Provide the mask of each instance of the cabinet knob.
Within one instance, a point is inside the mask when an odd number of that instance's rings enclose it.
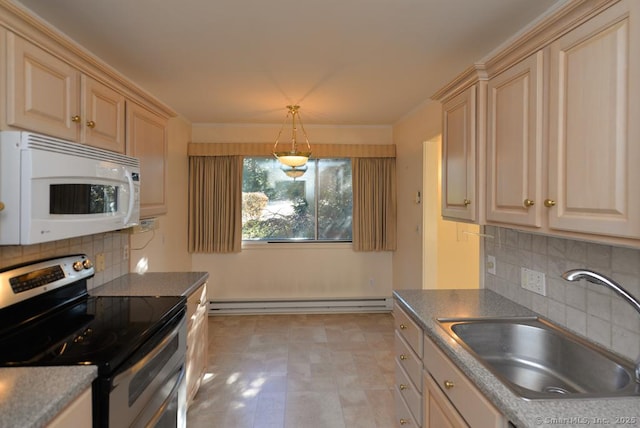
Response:
[[[444,387],[447,389],[451,389],[455,386],[453,382],[448,380],[445,380],[444,383]]]
[[[405,330],[407,327],[407,326],[403,324],[399,324],[401,325],[399,326],[401,330]]]
[[[535,205],[535,202],[532,200],[527,198],[527,199],[524,200],[523,205],[528,208]]]
[[[403,361],[407,359],[407,356],[405,354],[401,354],[399,358],[401,359],[399,360],[403,360]]]
[[[545,199],[544,203],[545,207],[549,207],[548,208],[552,207],[556,205],[556,202],[553,200],[549,199]]]
[[[81,119],[79,115],[75,115],[71,117],[71,121],[75,123],[79,123],[81,120]]]
[[[407,385],[401,384],[400,383],[399,387],[400,390],[403,391],[401,390],[405,390],[409,387]]]
[[[0,202],[0,211],[3,211],[5,207],[5,204],[2,202]]]
[[[408,420],[401,418],[399,422],[401,424],[399,425],[404,425],[408,423]]]
[[[87,121],[86,125],[90,128],[95,128],[96,124],[94,121]]]
[[[471,201],[468,199],[464,199],[463,203],[466,207],[467,206],[471,204]]]

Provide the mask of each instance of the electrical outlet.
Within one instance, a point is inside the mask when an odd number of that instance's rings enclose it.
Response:
[[[123,246],[123,252],[122,254],[123,260],[129,260],[130,255],[130,251],[128,243]]]
[[[487,261],[486,265],[487,273],[494,275],[496,275],[496,260],[494,256],[487,256]]]
[[[521,268],[521,287],[528,290],[546,297],[546,285],[545,274],[541,272],[536,271],[525,268]]]
[[[101,272],[105,270],[105,254],[103,253],[98,253],[97,255],[96,253],[95,267],[95,271],[97,272]]]

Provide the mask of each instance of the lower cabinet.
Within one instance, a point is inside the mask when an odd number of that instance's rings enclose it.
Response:
[[[508,427],[508,421],[485,397],[439,348],[432,340],[425,335],[423,356],[425,388],[424,399],[424,428],[457,427],[486,428],[504,428]]]
[[[92,389],[89,387],[55,417],[47,426],[47,428],[63,428],[67,427],[88,428],[92,427]]]
[[[205,283],[187,298],[187,342],[186,365],[187,400],[188,406],[192,402],[200,386],[207,364],[208,353],[207,352],[208,333],[207,322],[207,284]]]
[[[395,358],[395,376],[396,380],[395,393],[397,416],[396,426],[409,427],[422,427],[422,370],[423,330],[396,304],[393,311],[395,330],[395,344],[394,348]]]
[[[396,304],[393,311],[395,330],[395,378],[396,427],[447,428],[508,428],[508,421],[502,414],[474,385],[407,314],[401,307]]]
[[[396,427],[422,427],[416,420],[403,399],[401,394],[397,386],[395,390],[396,412]]]
[[[424,371],[424,427],[453,428],[465,428],[469,426],[460,415],[457,410],[441,390],[427,371]]]

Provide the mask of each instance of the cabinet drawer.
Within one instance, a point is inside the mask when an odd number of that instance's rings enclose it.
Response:
[[[395,426],[400,428],[411,427],[420,427],[421,425],[414,418],[406,404],[400,392],[397,387],[394,389],[394,393],[396,405],[396,422]]]
[[[406,373],[398,363],[396,363],[396,387],[406,403],[415,419],[421,421],[422,419],[422,397],[421,393],[410,380]]]
[[[415,385],[418,391],[422,392],[422,384],[421,380],[422,366],[422,362],[412,350],[402,337],[398,331],[395,332],[395,347],[396,361],[405,371],[414,385]]]
[[[444,393],[471,427],[478,427],[487,428],[491,427],[500,428],[504,426],[504,417],[484,396],[471,382],[449,359],[432,340],[425,336],[424,341],[424,365],[436,382],[438,386]]]
[[[393,312],[394,318],[394,323],[396,329],[410,346],[419,358],[422,358],[423,348],[423,330],[395,303]]]

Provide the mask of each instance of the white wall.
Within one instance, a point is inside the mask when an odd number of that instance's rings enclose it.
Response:
[[[441,104],[434,102],[427,102],[407,115],[394,126],[394,140],[397,147],[398,165],[398,250],[394,253],[393,264],[394,288],[422,288],[433,289],[456,288],[479,288],[479,238],[473,234],[479,232],[479,226],[458,223],[442,220],[440,213],[440,183],[439,172],[441,152]],[[422,200],[421,204],[415,204],[416,191],[421,191]]]
[[[386,297],[392,295],[392,252],[377,252],[355,253],[349,245],[339,244],[253,244],[235,254],[206,254],[198,253],[192,255],[192,270],[210,272],[209,299],[278,299],[353,297]],[[192,141],[196,143],[217,142],[273,143],[281,125],[235,125],[199,124],[192,127]],[[340,144],[392,144],[392,128],[385,126],[305,126],[313,149],[313,144],[333,143]]]
[[[423,198],[422,204],[416,204],[415,200],[416,192],[423,192],[423,153],[422,148],[423,142],[439,135],[441,127],[441,108],[439,103],[429,101],[408,114],[394,125],[393,130],[397,153],[398,218],[398,248],[393,257],[393,281],[395,289],[401,289],[422,288],[422,271],[423,249],[422,241],[423,231],[423,204],[436,204],[437,201]]]
[[[209,289],[209,297],[217,299],[288,299],[389,297],[391,293],[391,255],[385,252],[361,253],[352,251],[350,244],[263,244],[246,248],[237,254],[194,254],[192,268],[197,271],[206,271],[210,272]]]

